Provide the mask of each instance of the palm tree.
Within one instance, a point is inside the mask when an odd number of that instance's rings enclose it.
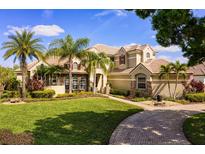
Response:
[[[160,79],[164,77],[165,77],[166,81],[167,80],[169,92],[170,97],[172,97],[171,93],[170,82],[170,75],[172,71],[171,65],[169,64],[167,65],[162,65],[160,69],[160,73],[159,77]]]
[[[186,76],[187,65],[186,64],[182,64],[178,61],[174,62],[176,63],[171,63],[170,65],[172,70],[176,75],[176,80],[174,92],[173,96],[175,100],[176,96],[176,91],[178,83],[178,80],[181,75],[184,79]]]
[[[14,56],[14,62],[18,59],[20,63],[20,67],[22,74],[22,99],[25,99],[26,95],[26,88],[25,83],[26,85],[27,69],[27,61],[28,57],[31,61],[34,57],[35,58],[38,60],[44,60],[44,56],[42,52],[44,50],[44,46],[40,44],[41,40],[42,39],[37,38],[33,38],[35,33],[24,30],[23,32],[17,32],[13,35],[8,36],[9,40],[9,41],[3,43],[2,45],[3,45],[2,49],[6,49],[6,52],[3,57],[4,57],[5,60],[12,56]]]
[[[104,53],[100,53],[98,54],[94,52],[87,52],[87,54],[86,59],[82,60],[82,64],[86,67],[86,69],[91,76],[92,73],[93,77],[93,92],[95,95],[96,91],[96,72],[97,68],[101,68],[104,73],[107,74],[110,69],[112,69],[112,68],[114,64],[110,59],[110,58],[105,55]]]
[[[73,65],[72,61],[74,57],[81,59],[83,55],[86,51],[85,49],[88,45],[89,43],[89,39],[85,38],[80,38],[74,41],[72,37],[69,35],[68,35],[63,39],[57,39],[50,43],[49,47],[49,51],[47,52],[47,56],[57,56],[59,57],[59,61],[67,59],[69,74],[69,93],[72,93],[72,65]]]
[[[49,77],[49,86],[51,84],[51,80],[50,80],[52,76],[53,78],[53,74],[61,74],[64,70],[64,68],[58,65],[48,65],[50,66],[46,66],[45,69],[45,75],[48,75]]]

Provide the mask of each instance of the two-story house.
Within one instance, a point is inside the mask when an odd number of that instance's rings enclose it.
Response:
[[[163,59],[156,59],[156,53],[151,46],[147,45],[128,45],[120,47],[115,47],[102,44],[97,44],[87,49],[90,51],[99,53],[102,52],[106,54],[114,61],[115,67],[108,75],[105,75],[100,68],[97,69],[96,84],[97,91],[101,92],[105,92],[105,88],[108,82],[112,88],[123,90],[129,90],[132,95],[136,90],[146,92],[151,96],[155,96],[159,94],[166,96],[169,96],[167,81],[159,78],[159,74],[161,65],[167,65],[169,62]],[[73,61],[73,84],[72,86],[74,91],[77,90],[89,90],[89,87],[91,87],[93,80],[93,76],[88,74],[85,70],[85,68],[80,64],[80,60],[75,58]],[[66,71],[60,74],[55,74],[46,76],[46,88],[54,89],[57,94],[65,93],[68,89],[69,85],[68,78],[68,73]],[[52,57],[47,59],[45,63],[41,61],[35,61],[29,64],[28,65],[28,77],[31,78],[35,75],[35,71],[39,65],[59,65],[64,66],[68,64],[66,60],[59,62],[57,57]],[[178,96],[182,95],[184,86],[182,84],[186,79],[180,79],[178,84],[177,93]],[[175,80],[174,75],[170,82],[171,85],[171,89],[173,89],[175,85]],[[16,70],[17,78],[21,80],[21,74],[20,70]],[[187,79],[193,73],[187,72]]]

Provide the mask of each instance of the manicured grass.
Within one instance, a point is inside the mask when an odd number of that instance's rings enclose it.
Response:
[[[183,128],[184,130],[185,135],[189,141],[193,144],[201,145],[205,145],[205,113],[200,113],[202,114],[198,114],[194,115],[191,117],[185,120]]]
[[[133,105],[131,105],[105,98],[94,98],[86,98],[67,100],[54,101],[33,103],[14,105],[10,105],[0,104],[0,129],[2,128],[11,129],[14,133],[28,131],[32,132],[35,139],[35,144],[107,144],[112,133],[118,124],[124,119],[130,115],[143,110]]]

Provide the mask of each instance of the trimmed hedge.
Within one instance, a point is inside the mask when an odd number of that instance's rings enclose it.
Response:
[[[191,102],[205,102],[205,93],[189,93],[191,94],[186,94],[185,96],[186,100],[189,100]]]
[[[111,89],[110,94],[117,95],[129,96],[130,95],[130,91],[129,90],[117,89]]]
[[[1,96],[1,98],[15,98],[20,97],[20,95],[18,91],[12,91],[4,90]]]
[[[62,98],[73,97],[78,96],[76,97],[81,96],[86,96],[84,97],[89,96],[93,96],[94,95],[93,92],[82,91],[80,92],[74,93],[68,94],[70,93],[59,94],[55,97],[58,98]]]
[[[45,89],[47,90],[39,91],[34,91],[30,93],[31,97],[34,98],[51,98],[55,95],[55,91],[50,89]]]

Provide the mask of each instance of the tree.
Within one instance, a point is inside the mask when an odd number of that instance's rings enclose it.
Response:
[[[91,75],[92,73],[93,77],[93,92],[95,95],[96,91],[96,72],[97,68],[101,68],[104,73],[107,74],[109,70],[113,67],[114,64],[113,63],[108,56],[107,57],[104,53],[100,53],[98,54],[94,52],[87,52],[87,54],[86,59],[82,60],[82,64],[86,67],[87,72]]]
[[[2,86],[4,88],[8,86],[11,82],[11,79],[12,81],[15,77],[16,79],[16,77],[12,69],[8,68],[7,68],[0,66],[0,86]]]
[[[47,56],[57,56],[59,57],[59,61],[67,59],[69,74],[69,93],[72,93],[72,69],[73,63],[72,61],[74,57],[81,59],[85,52],[86,52],[85,48],[87,47],[89,43],[89,39],[87,38],[80,38],[74,41],[72,37],[69,35],[68,35],[63,39],[57,39],[50,43],[49,47],[49,51],[47,52]]]
[[[172,71],[171,65],[169,64],[167,65],[162,65],[160,69],[160,75],[159,76],[161,80],[163,77],[167,80],[169,92],[170,97],[172,97],[170,85],[170,75]]]
[[[44,50],[44,46],[40,44],[41,40],[42,39],[37,38],[33,38],[35,33],[24,30],[23,32],[17,32],[13,35],[8,36],[9,41],[3,43],[2,45],[4,46],[1,48],[6,50],[6,52],[3,57],[4,57],[5,60],[11,57],[12,56],[14,56],[14,62],[18,59],[20,63],[20,67],[22,74],[22,99],[25,99],[26,95],[26,86],[27,68],[27,59],[33,60],[33,58],[35,58],[39,60],[44,60],[44,56],[42,52]]]
[[[172,70],[176,75],[175,89],[174,90],[173,97],[175,100],[176,96],[176,91],[178,83],[179,77],[181,77],[185,78],[186,76],[187,65],[186,64],[182,64],[178,61],[174,62],[176,63],[171,63],[170,65]]]
[[[171,46],[172,45],[176,45],[182,48],[183,56],[188,58],[189,60],[188,65],[194,65],[201,62],[205,61],[205,16],[201,17],[197,17],[193,15],[193,10],[184,10],[180,9],[180,10],[175,9],[171,10],[144,10],[138,9],[140,10],[130,10],[128,11],[133,11],[137,14],[136,15],[143,19],[150,18],[151,18],[152,26],[153,30],[157,31],[156,35],[156,39],[159,44],[165,47]]]

